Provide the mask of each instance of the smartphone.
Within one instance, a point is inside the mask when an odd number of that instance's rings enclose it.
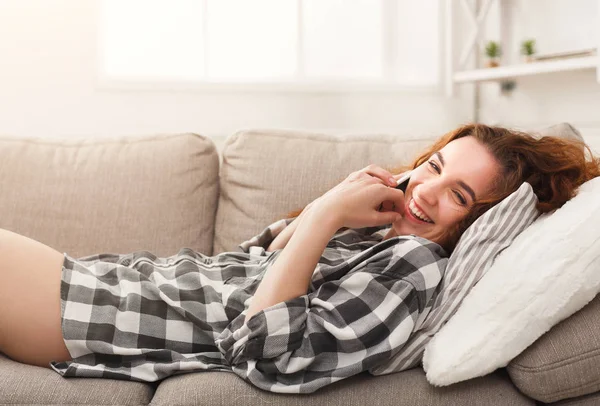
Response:
[[[396,182],[398,182],[396,188],[402,190],[404,193],[406,190],[406,188],[409,182],[412,171],[408,171]]]
[[[405,192],[410,179],[410,176],[412,171],[407,171],[399,180],[398,178],[396,189],[399,189]],[[382,202],[378,209],[378,211],[382,211],[383,207],[383,203]]]

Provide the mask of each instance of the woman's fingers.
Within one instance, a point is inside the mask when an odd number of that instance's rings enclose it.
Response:
[[[385,199],[380,208],[372,220],[372,224],[376,226],[380,225],[384,225],[396,222],[402,218],[404,214],[404,195],[402,191],[394,188],[386,187],[382,192],[381,198]]]
[[[394,188],[398,185],[398,180],[402,178],[408,171],[399,174],[393,175],[388,171],[376,165],[373,164],[366,167],[362,170],[357,172],[363,172],[382,181],[385,185],[390,186]],[[385,201],[378,207],[378,211],[383,212],[396,211],[403,210],[403,206],[404,202],[402,201],[400,205],[398,210],[396,210],[397,202],[391,201]]]
[[[384,197],[385,199],[382,205],[384,209],[383,211],[393,211],[399,213],[403,215],[405,208],[405,203],[404,194],[401,190],[394,188],[388,188]]]
[[[380,211],[390,211],[394,210],[395,206],[394,202],[388,201],[384,201],[382,204]]]
[[[368,174],[381,180],[386,185],[395,187],[397,185],[397,181],[393,174],[385,169],[378,166],[374,164],[372,164],[360,170]]]
[[[361,170],[352,173],[342,182],[329,191],[315,202],[324,211],[331,212],[334,219],[341,227],[358,228],[392,223],[400,219],[404,213],[404,195],[402,191],[390,186],[378,177],[366,171]],[[368,170],[381,175],[386,173],[372,167]]]

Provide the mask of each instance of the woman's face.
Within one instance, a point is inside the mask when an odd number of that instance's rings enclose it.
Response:
[[[405,235],[412,234],[425,238],[443,245],[451,235],[460,221],[465,218],[474,202],[490,192],[494,180],[500,171],[499,164],[483,145],[470,135],[450,142],[413,171],[405,193],[404,217],[392,224],[395,235]]]

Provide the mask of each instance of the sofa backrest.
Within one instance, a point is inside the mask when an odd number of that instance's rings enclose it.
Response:
[[[219,158],[213,142],[208,138],[194,134],[172,134],[134,137],[61,139],[20,138],[0,137],[0,227],[28,236],[75,257],[104,252],[127,253],[139,250],[147,250],[159,256],[174,255],[183,246],[211,255],[218,190],[218,174]]]
[[[0,186],[0,227],[28,236],[77,257],[103,252],[129,252],[147,250],[161,257],[174,254],[184,246],[209,255],[236,249],[239,243],[261,231],[265,226],[314,200],[354,171],[373,163],[386,167],[407,165],[424,146],[433,143],[434,137],[375,134],[347,135],[278,130],[246,130],[227,137],[220,158],[212,140],[197,134],[169,134],[103,138],[34,138],[0,137]],[[573,131],[567,123],[550,128],[560,133]],[[219,175],[219,157],[222,162]]]
[[[352,135],[338,135],[296,131],[250,130],[236,133],[228,138],[223,147],[220,180],[220,194],[215,226],[214,253],[236,250],[238,244],[256,234],[269,224],[287,215],[291,211],[302,208],[344,179],[347,175],[372,163],[388,168],[409,164],[424,147],[432,143],[433,138],[424,138],[376,134]]]

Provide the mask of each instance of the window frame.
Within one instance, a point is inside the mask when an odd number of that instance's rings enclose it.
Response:
[[[129,77],[119,77],[107,74],[103,68],[105,49],[103,30],[105,26],[103,8],[103,1],[97,2],[96,59],[96,89],[108,91],[166,91],[189,92],[223,92],[320,93],[397,93],[401,92],[438,95],[443,93],[443,68],[444,64],[442,15],[441,0],[425,0],[434,1],[438,4],[438,60],[437,84],[403,84],[396,81],[396,72],[394,68],[398,62],[396,39],[396,12],[397,2],[393,0],[382,0],[385,17],[383,27],[383,67],[384,71],[381,79],[330,78],[324,79],[306,78],[303,73],[302,35],[298,35],[296,76],[291,80],[270,80],[251,79],[242,81],[228,80],[212,80],[174,79],[145,77],[140,79]],[[298,28],[302,29],[302,0],[296,0],[298,9]],[[206,73],[208,60],[205,55],[204,61]],[[208,39],[205,31],[204,40]],[[208,5],[204,2],[205,11]],[[203,24],[206,31],[207,24]]]

